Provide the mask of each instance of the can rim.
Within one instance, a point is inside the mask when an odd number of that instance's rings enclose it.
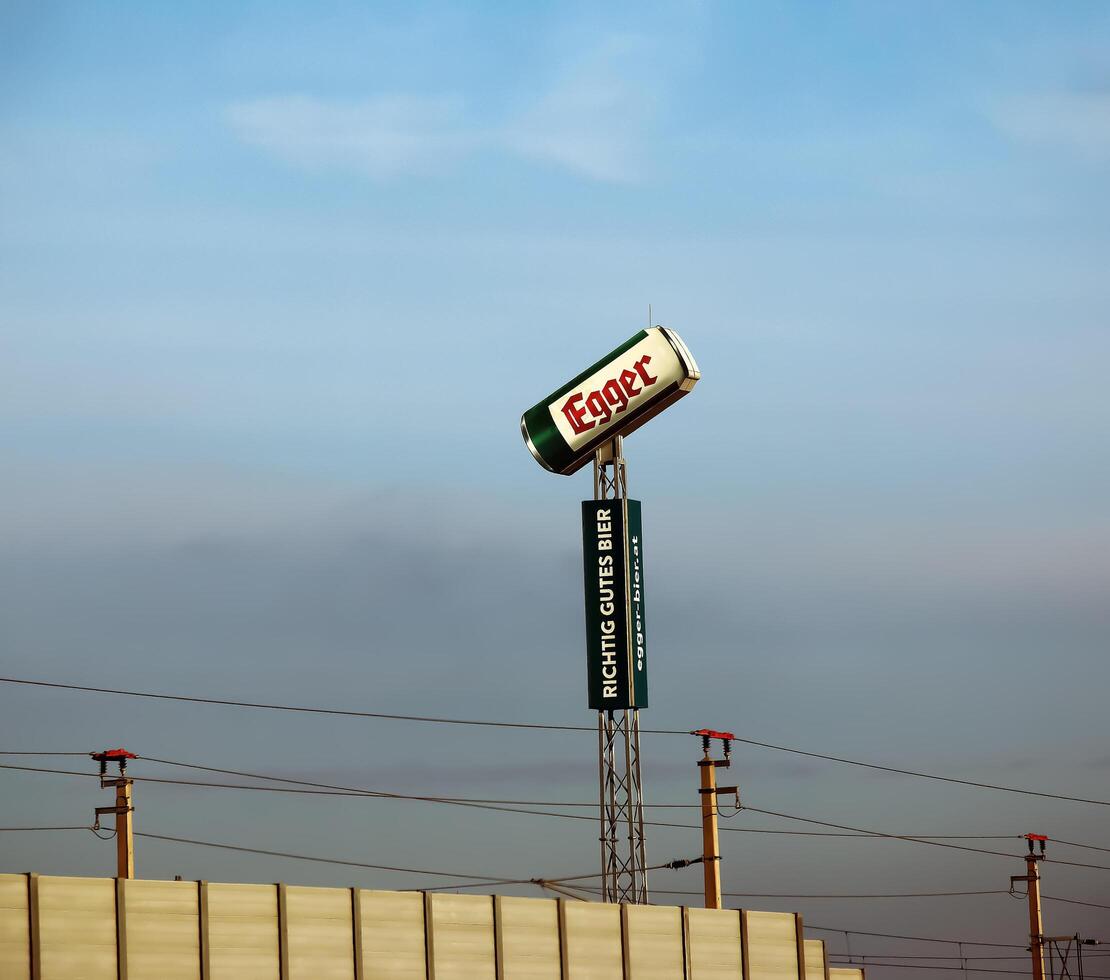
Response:
[[[536,461],[548,471],[554,473],[558,472],[541,456],[534,444],[527,429],[524,414],[522,414],[520,422],[521,433],[528,449]]]

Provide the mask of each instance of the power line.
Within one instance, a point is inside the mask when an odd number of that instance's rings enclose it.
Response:
[[[88,825],[82,826],[32,826],[10,827],[0,827],[0,832],[17,832],[40,831],[67,831],[82,830],[87,831],[91,829]]]
[[[850,960],[838,959],[834,961],[836,966],[882,967],[922,970],[937,970],[1019,975],[1028,976],[1028,971],[984,968],[980,967],[964,967],[960,965],[946,966],[931,964],[911,964],[867,961],[863,963],[857,958]],[[1087,980],[1110,980],[1108,976],[1086,974]]]
[[[842,953],[830,952],[828,956],[833,957],[864,960],[872,958],[881,959],[935,960],[939,959],[948,960],[1000,961],[1005,960],[1020,960],[1028,962],[1029,958],[1028,953],[1021,955],[1017,954],[999,955],[961,955],[957,953],[949,954],[896,954],[888,952],[874,953],[864,953],[856,951]],[[1085,953],[1083,958],[1105,958],[1110,956],[1108,953]]]
[[[952,777],[871,763],[793,748],[746,738],[734,737],[734,741],[754,746],[843,764],[896,774],[904,775],[1002,792],[1097,805],[1110,806],[1110,801],[1077,797],[1038,791]]]
[[[0,756],[81,756],[88,757],[91,753],[72,751],[74,752],[43,751],[0,751]]]
[[[873,834],[873,836],[919,843],[963,851],[1003,857],[1011,859],[1016,856],[1006,852],[972,847],[905,835],[890,834],[878,831],[870,831],[860,828],[753,807],[743,806],[744,810],[833,828]],[[1110,871],[1110,867],[1091,864],[1053,859],[1052,864],[1090,869]]]
[[[358,797],[378,799],[393,799],[476,808],[500,812],[589,821],[596,821],[596,816],[535,809],[528,801],[504,801],[497,803],[467,798],[454,798],[395,793],[334,785],[197,765],[188,763],[176,763],[141,756],[145,760],[229,774],[239,774],[251,778],[294,783],[311,788],[276,787],[131,775],[135,781],[151,784],[189,786],[200,788],[265,792],[328,797]],[[880,839],[884,836],[870,832],[848,833],[831,833],[762,828],[721,827],[722,831],[773,835],[870,839]],[[0,764],[0,769],[95,778],[96,774],[73,770]],[[699,826],[663,821],[644,821],[649,826],[698,831]],[[1018,835],[955,835],[954,839],[1023,839]],[[597,807],[596,803],[586,804],[553,802],[547,805]],[[921,840],[946,839],[942,837],[922,836]],[[657,804],[657,806],[677,806],[673,804]]]
[[[137,756],[141,760],[169,766],[277,782],[393,798],[420,800],[435,802],[496,804],[522,806],[554,806],[597,809],[597,801],[588,803],[552,801],[419,796],[415,796],[384,791],[375,791],[273,775],[216,767],[146,756]],[[672,809],[688,809],[697,808],[699,804],[673,803],[644,803],[645,807]]]
[[[289,787],[273,787],[137,776],[132,776],[134,780],[146,783],[318,796],[361,797],[411,800],[508,812],[593,821],[593,816],[527,809],[520,807],[462,799],[399,794],[345,787],[328,789]],[[857,833],[869,837],[907,841],[975,853],[1012,858],[1010,853],[948,843],[940,840],[868,830],[780,812],[745,806],[744,810]],[[77,771],[0,764],[0,769],[67,775],[95,778],[96,774]],[[1110,866],[1055,860],[1055,864],[1099,870],[1110,870]],[[647,825],[672,827],[683,829],[700,829],[695,826],[658,821],[647,821]],[[253,774],[253,778],[279,780],[285,779]],[[746,831],[748,828],[721,828],[727,830]],[[192,768],[209,768],[182,763]]]
[[[0,683],[182,702],[311,714],[452,725],[551,731],[595,732],[592,726],[513,722],[374,712],[220,699],[99,687],[5,677],[0,677]],[[958,778],[872,763],[784,746],[759,740],[733,736],[733,741],[752,746],[858,767],[1001,792],[1096,805],[1110,806],[1110,801],[1065,795]],[[643,734],[688,735],[690,731],[681,729],[642,729]]]
[[[357,788],[297,779],[289,777],[216,767],[139,755],[143,761],[222,774],[358,793],[371,793],[393,798],[425,800],[436,802],[499,804],[518,806],[554,806],[597,809],[598,802],[582,803],[559,801],[528,801],[522,800],[410,796],[382,791],[373,791]],[[1024,840],[1023,835],[1018,834],[994,835],[908,835],[915,837],[935,839]],[[844,832],[815,835],[810,832],[803,832],[771,829],[758,831],[743,827],[744,832],[761,832],[775,834],[818,836],[856,836],[866,839],[875,835],[865,832],[854,834]],[[646,808],[697,809],[700,804],[654,803],[644,803]]]
[[[1026,944],[983,942],[945,938],[913,936],[897,934],[889,934],[850,929],[815,926],[806,921],[805,928],[811,930],[872,937],[911,941],[944,943],[955,945],[967,945],[1005,948],[1026,949]]]
[[[1003,895],[1010,895],[1006,890],[991,890],[902,893],[845,893],[841,894],[827,893],[796,894],[784,893],[750,893],[722,892],[723,897],[732,898],[770,898],[793,899],[892,899]],[[683,891],[651,887],[652,894],[682,895],[695,896],[704,894],[699,891]]]
[[[479,887],[484,885],[536,883],[549,880],[561,884],[565,882],[592,879],[601,876],[594,873],[548,879],[514,879],[370,864],[342,859],[328,858],[185,838],[136,831],[135,836],[199,846],[307,861],[379,870],[465,879],[473,884],[459,887]],[[998,890],[935,892],[928,893],[838,894],[737,893],[733,892],[724,893],[725,897],[736,898],[833,899],[876,899],[975,896],[1009,893]],[[0,832],[62,831],[90,830],[89,826],[26,826],[22,827],[0,827]],[[1098,908],[1110,908],[1110,906],[1054,896],[1043,895],[1047,899]],[[653,889],[659,894],[694,895],[701,893],[669,889]],[[815,926],[807,926],[818,931],[849,932],[860,935],[883,936],[884,934],[827,929]],[[649,867],[645,870],[661,870],[674,867],[670,862]],[[892,938],[912,939],[921,937],[888,936]],[[587,886],[577,886],[582,890],[594,891]],[[956,942],[952,940],[921,940],[923,941]],[[1014,945],[976,943],[973,945]]]
[[[842,894],[824,893],[799,894],[777,893],[746,893],[724,892],[722,897],[733,898],[763,898],[816,900],[821,899],[906,899],[948,897],[1002,895],[1010,896],[1010,892],[998,889],[943,892],[890,893],[846,893]],[[1041,894],[1042,900],[1049,900],[1102,909],[1110,909],[1110,905]],[[699,896],[704,893],[700,891],[689,891],[651,887],[652,894]]]
[[[1052,837],[1048,841],[1055,845],[1060,844],[1110,853],[1110,847],[1106,847],[1061,840]]]
[[[489,884],[529,884],[529,879],[514,879],[491,876],[482,876],[437,870],[381,865],[335,858],[316,856],[280,851],[145,832],[136,831],[134,836],[189,845],[305,861],[338,865],[373,870],[443,877],[457,878]]]
[[[557,731],[573,731],[596,732],[592,726],[583,726],[468,719],[362,711],[209,698],[161,693],[137,691],[3,677],[0,677],[2,683],[161,700],[288,712],[411,722],[484,727]],[[689,734],[683,730],[643,730],[656,734]]]
[[[1110,909],[1110,905],[1094,903],[1090,902],[1042,894],[1040,898],[1049,900],[1072,904],[1103,909]]]

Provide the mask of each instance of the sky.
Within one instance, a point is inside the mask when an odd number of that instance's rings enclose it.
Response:
[[[11,2],[0,6],[0,654],[4,675],[37,680],[385,712],[587,725],[578,501],[591,493],[588,474],[560,478],[538,468],[519,439],[520,412],[654,320],[681,333],[704,373],[694,393],[627,440],[631,494],[643,501],[651,674],[647,728],[723,728],[757,741],[1065,795],[1110,800],[1107,734],[1110,435],[1110,7],[1096,2],[453,4]],[[595,744],[589,735],[488,731],[266,713],[0,685],[0,744],[8,751],[85,751],[121,745],[145,756],[405,792],[587,802],[596,796]],[[355,860],[516,878],[595,870],[597,839],[591,824],[412,803],[287,796],[139,784],[138,829]],[[897,834],[1047,835],[1110,847],[1102,808],[887,775],[745,745],[731,770],[748,805]],[[725,833],[723,879],[734,892],[886,892],[1006,889],[1022,862],[907,843]],[[743,900],[748,907],[798,910],[818,926],[1022,943],[1025,908],[1002,895],[897,901]],[[429,879],[139,841],[139,875],[417,888]],[[84,823],[105,800],[89,779],[0,770],[0,826]],[[0,870],[110,875],[113,851],[87,834],[3,833]],[[647,801],[696,802],[695,739],[645,736]],[[1110,904],[1109,872],[1046,864],[1047,894]],[[1096,909],[1046,901],[1051,933],[1110,934]],[[647,843],[652,862],[698,853],[697,832],[654,827]],[[653,888],[698,889],[698,869],[655,874]],[[937,952],[935,947],[853,940],[856,952]],[[797,829],[801,824],[740,813],[730,827]],[[1050,856],[1099,864],[1098,852],[1050,844]],[[132,772],[166,777],[166,767],[140,761]]]

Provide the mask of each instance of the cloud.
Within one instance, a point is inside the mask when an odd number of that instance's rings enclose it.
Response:
[[[560,74],[553,86],[504,131],[506,146],[524,156],[551,163],[596,180],[622,182],[641,178],[647,150],[643,139],[657,110],[659,95],[652,77],[645,74],[639,66],[647,62],[652,47],[646,39],[632,36],[613,37],[581,61]]]
[[[490,151],[547,163],[591,180],[616,182],[642,179],[647,135],[660,101],[658,77],[643,68],[653,47],[644,37],[614,35],[556,74],[547,86],[488,126],[475,120],[461,95],[378,94],[358,101],[330,101],[306,95],[288,95],[234,103],[225,109],[225,118],[241,141],[271,153],[289,164],[311,170],[343,170],[383,181],[405,175],[438,173],[477,151]]]
[[[226,118],[242,141],[267,151],[292,164],[312,170],[333,169],[352,171],[380,180],[407,174],[435,172],[478,145],[480,139],[463,125],[463,101],[456,95],[423,96],[392,94],[350,102],[330,102],[302,95],[276,97],[232,104],[226,111]]]
[[[1063,148],[1100,160],[1110,160],[1110,91],[1067,91],[1018,97],[995,103],[987,111],[995,126],[1006,135],[1020,142]]]

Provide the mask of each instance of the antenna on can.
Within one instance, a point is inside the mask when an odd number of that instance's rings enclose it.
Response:
[[[652,307],[649,302],[648,309],[648,323],[647,325],[649,329],[652,325]]]

